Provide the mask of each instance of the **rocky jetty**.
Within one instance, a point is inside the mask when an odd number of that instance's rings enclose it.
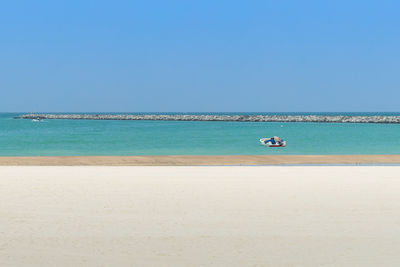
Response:
[[[314,122],[337,123],[400,123],[400,116],[336,116],[314,115],[189,115],[191,114],[183,115],[176,115],[146,114],[142,115],[126,114],[23,114],[14,118],[23,119],[63,119],[86,120],[153,120],[176,121],[226,121],[249,122]]]

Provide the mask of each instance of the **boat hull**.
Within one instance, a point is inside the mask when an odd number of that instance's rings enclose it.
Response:
[[[261,139],[260,140],[261,144],[265,146],[272,147],[285,147],[286,145],[286,141],[283,141],[279,144],[272,144],[272,142],[268,141],[270,142],[265,142],[269,139],[267,138],[263,138]]]

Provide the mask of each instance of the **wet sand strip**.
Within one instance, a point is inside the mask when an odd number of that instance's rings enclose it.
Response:
[[[400,154],[395,155],[234,155],[202,156],[198,155],[194,156],[189,155],[181,156],[91,156],[66,156],[8,157],[0,157],[0,165],[5,166],[190,166],[249,165],[281,165],[302,164],[306,165],[313,164],[371,164],[400,164]]]

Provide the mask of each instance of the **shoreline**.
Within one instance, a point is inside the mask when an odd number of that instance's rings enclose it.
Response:
[[[45,156],[23,157],[10,157],[0,156],[0,166],[223,166],[242,165],[251,166],[274,165],[318,165],[329,164],[333,165],[338,164],[358,165],[359,164],[400,164],[400,154],[394,155],[214,155],[179,155],[157,156]]]

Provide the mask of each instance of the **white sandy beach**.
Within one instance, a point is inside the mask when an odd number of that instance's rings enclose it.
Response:
[[[52,166],[1,166],[0,171],[0,266],[400,266],[400,167],[392,166],[326,166],[188,167],[160,167]]]

